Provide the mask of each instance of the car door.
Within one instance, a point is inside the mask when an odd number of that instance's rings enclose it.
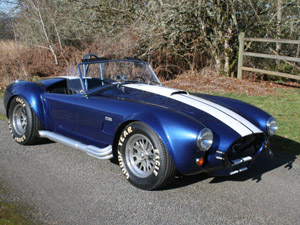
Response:
[[[94,143],[96,145],[104,145],[113,143],[114,134],[119,124],[122,119],[122,116],[118,114],[118,100],[112,97],[111,89],[107,92],[104,92],[100,94],[86,97],[84,96],[79,97],[76,103],[75,114],[75,118],[74,133],[82,139],[84,139],[90,143]]]
[[[44,93],[43,95],[44,107],[47,124],[48,129],[68,136],[72,136],[72,132],[74,128],[74,115],[75,105],[77,100],[80,95],[81,94],[69,95],[60,94],[52,93]]]

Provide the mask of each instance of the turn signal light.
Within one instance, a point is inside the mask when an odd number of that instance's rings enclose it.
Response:
[[[204,162],[204,159],[202,158],[197,158],[196,161],[196,163],[198,166],[202,166]]]

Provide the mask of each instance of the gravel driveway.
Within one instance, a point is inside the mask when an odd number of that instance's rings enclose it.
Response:
[[[6,112],[4,107],[4,103],[2,102],[4,102],[2,98],[0,98],[0,115],[6,115]]]
[[[214,178],[204,174],[188,177],[179,177],[164,190],[148,192],[137,189],[132,186],[124,179],[118,166],[110,161],[100,161],[90,157],[86,154],[55,143],[32,146],[20,146],[11,139],[5,120],[0,120],[0,182],[4,184],[15,198],[35,207],[37,218],[45,224],[185,224],[300,224],[300,161],[294,156],[286,155],[276,151],[272,161],[264,156],[257,160],[251,169],[244,173],[224,178]]]

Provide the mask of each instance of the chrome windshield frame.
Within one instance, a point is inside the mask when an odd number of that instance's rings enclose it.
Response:
[[[149,69],[149,70],[155,81],[160,86],[162,86],[162,84],[155,73],[153,69],[149,63],[144,61],[131,59],[127,59],[105,60],[100,59],[98,60],[88,61],[79,63],[77,66],[79,76],[82,87],[83,93],[86,95],[88,91],[86,88],[86,84],[85,84],[87,77],[88,66],[92,64],[99,64],[100,72],[100,77],[103,81],[104,80],[103,69],[103,64],[107,63],[128,62],[138,63],[146,65]],[[82,67],[83,71],[81,69]]]

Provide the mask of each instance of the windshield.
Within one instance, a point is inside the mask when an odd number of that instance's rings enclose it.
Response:
[[[121,83],[138,82],[150,84],[161,85],[161,84],[151,67],[148,63],[140,61],[120,60],[107,60],[107,61],[83,63],[79,64],[79,71],[80,75],[83,79],[83,81],[86,91],[109,84],[117,83]]]

